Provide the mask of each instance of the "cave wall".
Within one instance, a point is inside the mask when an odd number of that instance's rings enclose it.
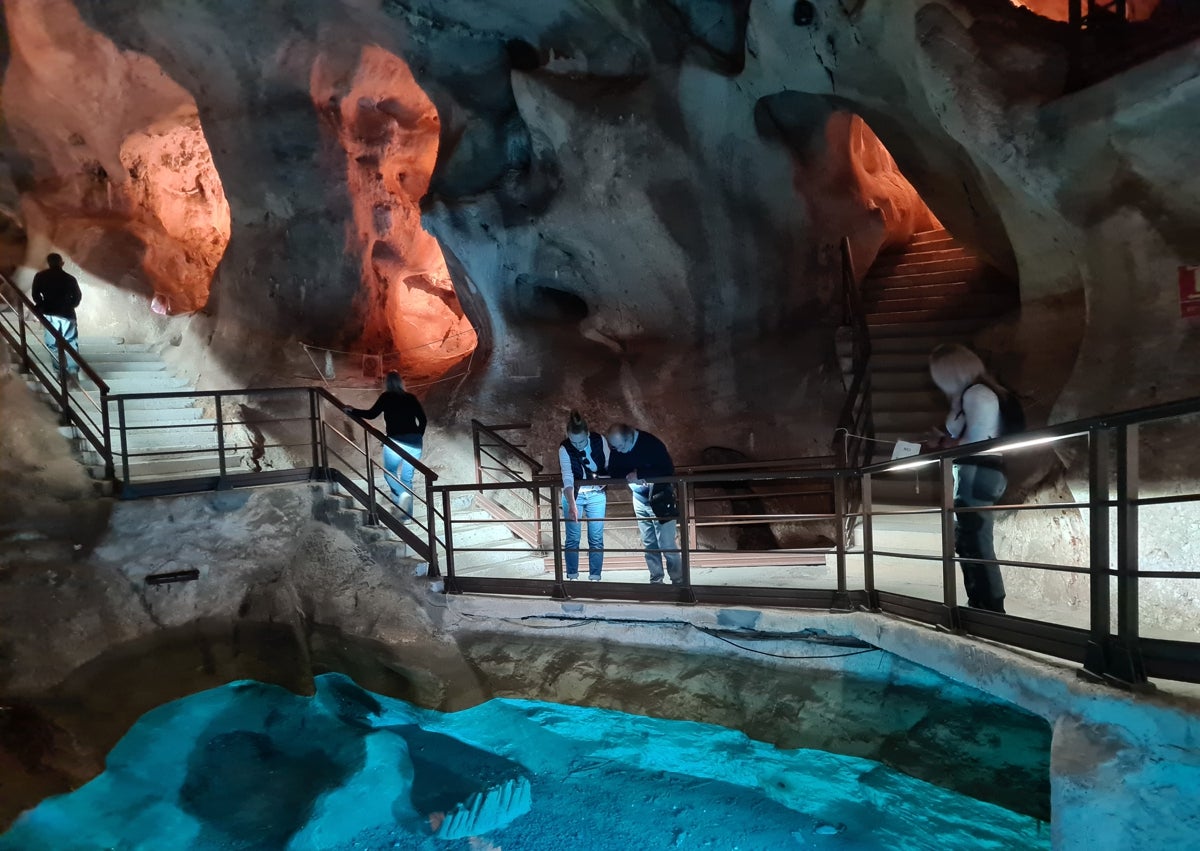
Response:
[[[54,0],[63,12],[127,66],[156,69],[159,90],[138,109],[194,109],[229,205],[232,234],[215,276],[202,330],[217,357],[243,364],[261,337],[318,342],[419,336],[437,313],[452,336],[471,323],[485,347],[450,414],[502,419],[550,410],[553,419],[573,405],[588,407],[595,421],[628,416],[679,441],[718,442],[785,454],[821,449],[840,399],[830,331],[837,319],[838,237],[850,234],[863,270],[879,248],[936,219],[1019,281],[1026,314],[1078,325],[1081,318],[1054,306],[1082,293],[1086,328],[1066,385],[1045,390],[1051,418],[1060,419],[1192,394],[1197,386],[1195,329],[1175,315],[1174,269],[1195,262],[1197,174],[1188,157],[1196,132],[1197,58],[1194,44],[1068,97],[1065,27],[1000,0],[805,3],[807,17],[789,0],[501,3],[353,0],[330,4],[152,3]],[[74,174],[74,196],[88,197],[79,159],[30,112],[13,106],[8,163],[52,184]],[[22,185],[33,257],[76,215],[33,203],[48,195],[27,180]],[[104,232],[114,266],[133,269],[140,225],[126,217]],[[415,220],[418,199],[424,227],[440,242],[448,268],[431,270],[432,243],[394,225]],[[1005,376],[1019,388],[1045,372],[1003,339],[996,351],[1028,366]],[[928,206],[882,204],[900,196],[879,189],[901,172]],[[878,136],[896,170],[873,148],[842,157],[862,125]],[[391,116],[383,82],[403,77],[410,104]],[[116,141],[103,146],[105,174],[129,173]],[[379,113],[394,119],[382,143],[371,143]],[[1121,366],[1132,379],[1116,385],[1094,379]],[[412,181],[388,177],[401,153]],[[412,310],[396,308],[397,291],[417,293]],[[411,261],[416,273],[396,287],[396,267]],[[23,65],[14,58],[8,74],[20,83]],[[1126,339],[1142,339],[1128,365]],[[7,5],[15,18],[37,4]]]

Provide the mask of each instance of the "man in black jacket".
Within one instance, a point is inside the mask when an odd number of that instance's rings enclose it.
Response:
[[[672,584],[682,583],[681,557],[676,542],[676,510],[667,507],[674,504],[674,486],[669,483],[650,484],[644,480],[674,476],[674,465],[665,444],[651,433],[637,430],[621,422],[609,428],[608,441],[612,451],[608,469],[609,476],[616,478],[624,476],[630,484],[635,515],[638,521],[651,583],[660,584],[664,581],[664,562]],[[656,514],[651,497],[661,510]]]
[[[48,268],[37,273],[33,281],[32,296],[38,313],[46,323],[56,329],[71,346],[77,348],[78,342],[78,332],[75,309],[81,303],[81,292],[76,278],[65,271],[63,258],[57,252],[47,255]],[[46,345],[57,364],[58,354],[57,340],[53,334],[46,330],[44,337]],[[67,369],[73,374],[78,372],[78,365],[72,358],[68,358]]]

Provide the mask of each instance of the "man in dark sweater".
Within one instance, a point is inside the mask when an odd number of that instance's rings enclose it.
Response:
[[[674,476],[674,465],[665,444],[654,435],[622,423],[611,426],[608,436],[611,453],[608,469],[609,476],[616,478],[624,476],[630,484],[634,509],[642,539],[651,583],[660,584],[664,581],[664,559],[671,584],[682,583],[681,557],[676,544],[676,519],[671,517],[664,519],[657,516],[651,504],[652,491],[668,488],[673,492],[673,485],[668,483],[650,484],[644,480]]]
[[[47,255],[48,268],[37,273],[33,281],[32,296],[37,311],[46,324],[56,329],[71,346],[77,348],[78,342],[78,332],[75,309],[81,303],[81,292],[76,278],[65,271],[63,258],[57,252]],[[47,330],[43,336],[56,365],[58,360],[58,345],[54,335]],[[73,374],[78,372],[78,364],[71,358],[67,358],[67,370]]]

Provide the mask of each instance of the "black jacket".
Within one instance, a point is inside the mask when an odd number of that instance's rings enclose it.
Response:
[[[75,308],[81,303],[81,292],[76,278],[61,269],[49,268],[35,274],[32,291],[33,300],[38,311],[43,315],[49,315],[76,320]]]
[[[671,457],[664,443],[650,432],[638,430],[636,442],[630,451],[624,454],[613,449],[608,467],[609,475],[614,478],[623,478],[635,469],[639,477],[646,479],[673,476],[675,471]]]
[[[386,434],[390,437],[398,437],[410,435],[424,435],[428,419],[418,399],[410,393],[384,391],[370,409],[351,408],[349,413],[369,419],[373,419],[383,412],[385,418]]]

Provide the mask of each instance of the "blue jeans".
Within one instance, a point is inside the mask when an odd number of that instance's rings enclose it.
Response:
[[[49,315],[45,315],[44,318],[47,323],[59,331],[69,344],[78,350],[78,331],[77,322],[71,318]],[[58,361],[58,347],[56,339],[49,331],[44,331],[44,341],[53,359],[53,368],[57,371]],[[66,367],[69,373],[78,373],[79,367],[72,357],[68,356],[66,360]]]
[[[577,578],[579,567],[579,546],[581,538],[581,521],[587,519],[589,577],[598,579],[602,576],[604,521],[607,499],[605,491],[597,489],[584,492],[577,490],[575,500],[580,520],[574,521],[566,520],[566,536],[564,544],[564,555],[567,578]],[[564,518],[569,516],[569,507],[564,494],[563,501]]]
[[[382,450],[382,460],[386,472],[385,479],[394,496],[400,501],[400,509],[411,516],[413,506],[412,485],[415,473],[415,469],[411,463],[403,460],[400,454],[384,443]],[[417,461],[421,457],[423,445],[423,436],[418,434],[409,434],[389,437],[398,444]]]
[[[680,584],[682,580],[681,555],[677,550],[676,537],[676,520],[660,522],[655,515],[649,501],[650,486],[631,485],[634,511],[641,535],[651,583],[662,583],[664,578],[664,562],[672,584]]]

